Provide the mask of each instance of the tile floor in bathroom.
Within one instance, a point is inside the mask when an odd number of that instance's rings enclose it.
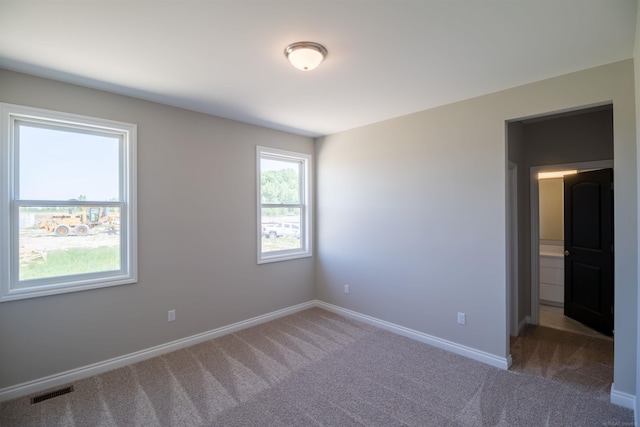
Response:
[[[564,316],[563,309],[564,308],[541,304],[539,306],[540,311],[539,324],[546,327],[563,330],[570,332],[611,340],[613,340],[613,338],[600,333],[568,317]]]

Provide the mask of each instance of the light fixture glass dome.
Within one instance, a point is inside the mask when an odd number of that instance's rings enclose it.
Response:
[[[303,71],[309,71],[314,69],[323,61],[327,54],[327,51],[325,47],[317,43],[311,42],[297,42],[290,45],[285,48],[285,55],[292,65],[296,68]]]

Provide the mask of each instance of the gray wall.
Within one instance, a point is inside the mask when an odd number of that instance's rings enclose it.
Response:
[[[0,304],[0,389],[144,349],[311,300],[314,296],[314,266],[312,258],[261,265],[256,265],[256,196],[255,147],[261,145],[313,154],[314,144],[311,139],[90,89],[0,70],[0,101],[134,123],[138,125],[139,283],[135,284],[4,303]],[[168,309],[176,309],[177,321],[167,323]]]
[[[610,102],[614,105],[614,142],[616,197],[616,326],[615,381],[616,390],[635,395],[637,295],[637,191],[633,61],[627,60],[499,92],[325,137],[317,141],[318,187],[317,191],[318,209],[317,294],[321,300],[504,358],[508,356],[506,300],[506,121]],[[456,312],[467,313],[467,326],[456,324]],[[350,295],[343,294],[343,284],[350,284]]]
[[[580,111],[567,115],[554,116],[540,120],[524,121],[525,149],[525,159],[528,166],[537,166],[559,164],[570,162],[584,162],[588,161],[613,158],[613,113],[611,108],[605,107]]]
[[[524,325],[524,320],[529,313],[530,309],[530,296],[526,293],[530,291],[530,270],[528,257],[530,252],[527,245],[528,240],[526,237],[529,231],[527,210],[529,205],[527,198],[529,191],[529,171],[525,163],[525,155],[524,124],[520,121],[517,121],[508,123],[507,130],[507,151],[508,159],[517,164],[517,215],[518,253],[516,254],[518,266],[518,321],[519,325]]]

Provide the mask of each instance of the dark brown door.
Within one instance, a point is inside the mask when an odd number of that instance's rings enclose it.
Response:
[[[564,314],[598,331],[608,335],[613,335],[614,272],[613,267],[613,169],[605,169],[564,176],[564,187],[565,281]]]

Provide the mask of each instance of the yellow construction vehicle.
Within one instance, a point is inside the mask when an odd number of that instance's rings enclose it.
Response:
[[[39,228],[47,230],[49,232],[53,232],[58,236],[67,236],[71,234],[82,236],[89,234],[90,230],[97,225],[105,223],[112,224],[108,230],[109,234],[117,233],[117,227],[119,224],[119,215],[108,214],[108,208],[98,207],[81,207],[81,214],[77,214],[70,212],[67,214],[53,215],[42,221],[38,225]]]

